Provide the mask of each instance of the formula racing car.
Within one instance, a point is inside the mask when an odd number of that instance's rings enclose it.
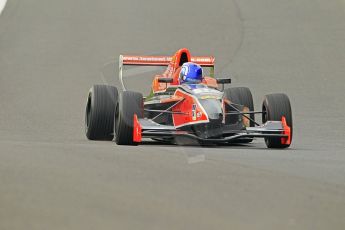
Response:
[[[121,89],[108,85],[94,85],[89,91],[86,105],[85,128],[87,138],[91,140],[114,140],[119,145],[137,145],[143,142],[143,139],[149,139],[166,143],[182,143],[177,140],[192,140],[200,145],[219,144],[250,143],[255,138],[264,138],[267,148],[286,148],[290,146],[292,139],[293,129],[291,109],[289,98],[284,94],[270,94],[265,96],[262,106],[262,110],[258,111],[254,110],[253,99],[251,92],[247,87],[239,87],[225,88],[224,85],[232,83],[230,78],[214,78],[214,72],[215,58],[211,56],[192,56],[187,48],[179,49],[173,56],[143,56],[119,55],[119,78],[121,85]],[[154,76],[149,95],[145,97],[141,93],[127,90],[124,83],[123,74],[126,65],[147,66],[166,66],[166,70],[162,73]],[[261,114],[263,123],[259,124],[255,119],[255,114]],[[208,75],[199,69],[209,69]],[[191,81],[185,81],[188,76],[192,76]]]

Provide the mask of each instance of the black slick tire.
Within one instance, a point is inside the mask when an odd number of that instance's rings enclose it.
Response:
[[[134,114],[136,114],[138,118],[143,118],[143,96],[141,93],[129,91],[124,91],[119,95],[119,99],[115,111],[115,121],[114,125],[115,137],[115,142],[119,145],[137,145],[137,143],[133,141],[133,134]]]
[[[263,103],[262,110],[263,110],[262,121],[264,123],[268,121],[281,121],[283,116],[285,117],[287,125],[290,127],[291,131],[291,141],[292,139],[293,129],[293,125],[291,108],[290,101],[287,95],[283,94],[270,94],[265,96]],[[281,139],[280,137],[266,137],[265,140],[266,146],[269,148],[286,148],[290,146],[290,144],[282,144]]]
[[[115,105],[117,104],[118,94],[116,87],[107,85],[94,85],[89,91],[86,107],[85,114],[85,129],[86,137],[90,140],[113,140],[113,125],[114,119]]]

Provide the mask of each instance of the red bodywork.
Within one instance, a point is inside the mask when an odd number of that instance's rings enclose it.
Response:
[[[287,124],[286,118],[283,115],[281,123],[282,121],[283,130],[285,131],[282,133],[288,136],[286,137],[281,138],[281,143],[283,144],[290,145],[291,143],[291,129]]]
[[[142,128],[140,124],[138,119],[137,114],[134,114],[133,125],[134,123],[133,128],[133,141],[138,143],[142,141]]]
[[[185,114],[173,114],[173,120],[174,126],[178,128],[179,127],[185,125],[208,122],[209,120],[207,114],[200,105],[197,99],[196,99],[191,95],[186,93],[181,90],[177,89],[174,95],[175,96],[185,99],[183,101],[172,108],[173,113],[174,112],[179,112],[177,111],[185,112]]]

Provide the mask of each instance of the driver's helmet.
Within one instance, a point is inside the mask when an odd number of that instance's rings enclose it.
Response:
[[[203,78],[203,72],[201,66],[192,62],[187,62],[182,65],[179,77],[179,80],[181,84],[197,84],[202,82]]]

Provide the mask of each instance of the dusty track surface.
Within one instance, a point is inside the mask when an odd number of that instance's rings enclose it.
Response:
[[[134,0],[117,2],[110,0],[91,1],[79,0],[46,1],[42,0],[10,0],[0,18],[0,229],[220,229],[345,229],[345,106],[344,94],[345,84],[345,2],[341,0],[271,0],[211,1],[204,3],[189,1]],[[265,93],[282,92],[289,94],[293,106],[295,133],[292,147],[286,151],[267,150],[261,140],[257,140],[253,145],[209,148],[169,146],[147,143],[139,147],[120,147],[111,142],[92,142],[86,140],[83,128],[84,108],[88,89],[95,83],[117,84],[115,80],[116,57],[121,53],[138,54],[170,54],[180,47],[187,47],[197,55],[214,54],[217,59],[217,74],[225,76],[232,73],[234,85],[249,86],[252,90],[257,108],[261,107],[261,101]],[[138,75],[128,80],[140,85],[149,82]]]

